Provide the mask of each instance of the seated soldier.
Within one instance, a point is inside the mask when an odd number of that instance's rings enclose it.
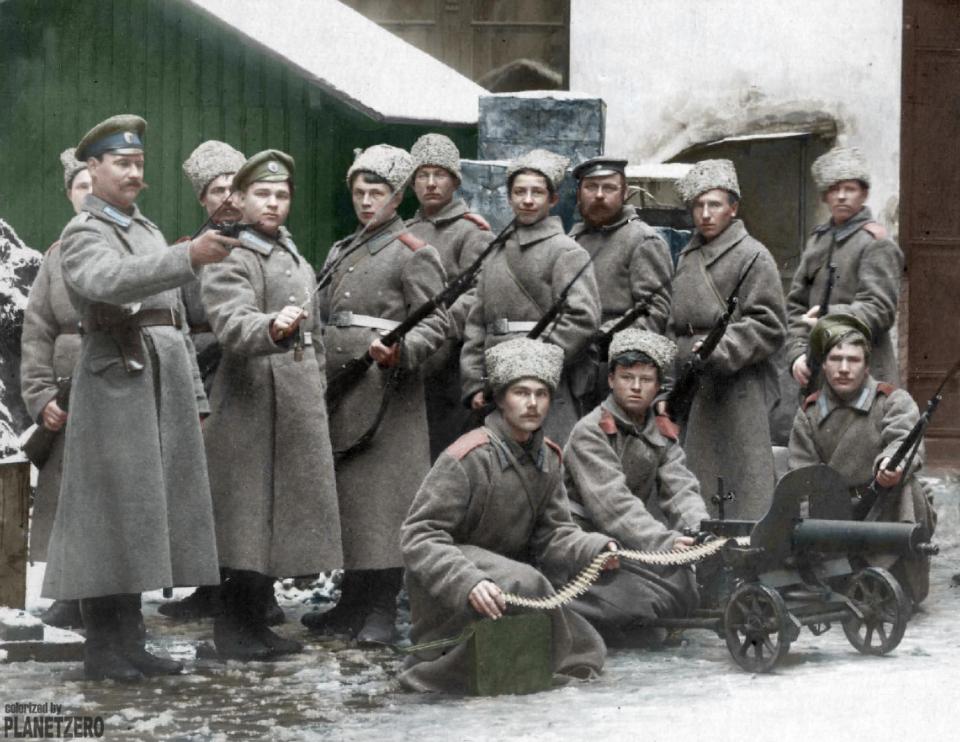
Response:
[[[464,435],[440,455],[418,491],[400,534],[412,615],[411,639],[416,643],[457,636],[463,628],[480,617],[499,618],[506,610],[503,591],[539,597],[553,595],[551,583],[534,565],[579,570],[604,550],[615,551],[618,545],[607,536],[582,532],[571,520],[563,484],[560,449],[540,430],[561,376],[563,352],[559,347],[520,337],[487,349],[485,359],[497,409],[485,419],[485,426]],[[564,606],[551,612],[553,672],[580,678],[592,677],[603,668],[605,643],[587,621]],[[420,651],[408,658],[400,681],[410,690],[464,693],[467,686],[467,644],[460,644],[453,649]],[[609,560],[604,568],[616,568],[616,558]]]
[[[875,477],[881,493],[863,519],[893,522],[916,522],[923,525],[925,539],[932,535],[936,521],[935,512],[916,474],[922,464],[924,453],[922,444],[910,466],[909,472],[905,472],[906,460],[894,471],[886,471],[886,464],[919,419],[918,407],[907,392],[877,381],[870,375],[870,354],[873,347],[870,329],[860,320],[850,314],[829,314],[818,321],[810,337],[810,350],[822,360],[823,381],[819,391],[807,397],[795,418],[789,444],[791,469],[824,462],[846,478],[855,507]],[[868,558],[869,564],[889,569],[901,584],[907,596],[916,606],[926,597],[929,587],[929,557],[902,558],[884,555]]]
[[[565,477],[574,519],[588,530],[597,530],[613,536],[623,548],[653,551],[689,548],[695,540],[681,533],[684,528],[699,529],[700,521],[708,517],[695,476],[687,469],[685,456],[669,418],[656,416],[650,405],[658,394],[664,369],[671,369],[676,348],[670,340],[645,330],[627,329],[614,335],[609,350],[608,397],[576,424],[564,450]],[[661,634],[643,628],[647,618],[688,616],[699,604],[693,571],[688,567],[651,567],[627,561],[617,573],[608,576],[573,603],[573,609],[588,619],[610,644],[645,643]]]

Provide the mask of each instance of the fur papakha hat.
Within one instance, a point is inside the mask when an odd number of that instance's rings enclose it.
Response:
[[[403,149],[386,144],[376,144],[364,150],[355,149],[355,160],[348,170],[346,180],[349,189],[352,175],[359,171],[369,171],[386,180],[395,193],[402,188],[408,181],[414,167],[413,159],[410,154]]]
[[[866,344],[869,350],[872,343],[872,334],[868,326],[857,317],[851,314],[838,312],[829,314],[819,320],[811,332],[809,339],[810,355],[823,361],[832,348],[842,342],[847,342],[857,339],[862,339]]]
[[[678,348],[672,341],[665,337],[652,332],[635,328],[627,328],[614,335],[609,346],[608,359],[610,363],[619,356],[632,351],[642,353],[650,357],[662,372],[668,372],[671,368]]]
[[[213,180],[222,175],[236,173],[246,160],[246,156],[225,142],[214,140],[208,140],[196,147],[182,165],[182,170],[191,183],[198,200],[202,197],[206,188]]]
[[[697,162],[688,173],[675,183],[675,188],[685,203],[690,203],[701,194],[714,189],[723,189],[733,193],[739,200],[740,196],[740,188],[734,164],[728,159],[711,159]]]
[[[865,159],[862,154],[857,148],[849,147],[836,147],[815,160],[810,168],[818,191],[825,192],[834,184],[845,180],[860,180],[870,186],[870,177]]]
[[[69,191],[72,184],[73,180],[79,172],[87,169],[86,163],[78,160],[75,155],[76,151],[75,146],[64,150],[60,155],[60,160],[64,169],[64,182],[65,190]]]
[[[485,361],[489,385],[496,392],[523,378],[534,378],[540,380],[549,387],[552,393],[557,390],[563,365],[564,353],[559,346],[522,337],[501,343],[486,350]]]
[[[458,179],[462,181],[462,175],[460,167],[460,153],[454,142],[444,135],[436,133],[427,133],[420,137],[413,145],[410,152],[414,162],[414,169],[424,166],[436,166],[444,168]]]
[[[566,170],[570,162],[568,158],[544,149],[534,149],[510,161],[506,173],[508,183],[513,174],[523,170],[533,170],[545,176],[551,184],[555,191],[559,190],[564,179]]]

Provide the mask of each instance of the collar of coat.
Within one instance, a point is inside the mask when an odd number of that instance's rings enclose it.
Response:
[[[639,219],[639,215],[633,206],[624,205],[619,213],[612,222],[604,225],[594,226],[590,225],[583,221],[576,223],[570,231],[569,236],[575,239],[579,236],[586,233],[612,233],[619,229],[631,221]]]
[[[143,215],[136,204],[133,205],[133,211],[129,214],[91,193],[85,197],[81,210],[99,219],[110,223],[124,230],[128,229],[134,221],[138,221],[155,229],[158,227]]]
[[[861,229],[867,223],[873,221],[872,211],[868,207],[864,206],[859,212],[839,227],[835,225],[832,219],[825,223],[817,226],[813,229],[813,233],[819,236],[833,230],[837,242],[842,242]]]
[[[241,232],[238,238],[244,247],[266,256],[270,255],[275,245],[279,245],[288,252],[298,263],[300,258],[299,253],[289,231],[281,225],[276,238],[272,238],[253,229],[246,229]]]
[[[822,425],[832,412],[841,408],[846,408],[854,410],[861,414],[868,414],[873,405],[878,393],[878,381],[869,375],[859,393],[850,401],[841,400],[833,391],[829,384],[825,383],[823,389],[825,393],[821,393],[817,399],[816,406],[819,419],[817,424]]]
[[[406,227],[403,221],[399,215],[395,214],[391,219],[363,236],[360,244],[366,244],[368,251],[373,256],[396,239],[401,234],[405,231]],[[363,230],[362,225],[350,239],[350,245]]]
[[[551,471],[551,460],[557,457],[550,456],[542,428],[535,431],[527,445],[521,445],[514,440],[499,410],[495,410],[484,419],[484,426],[494,433],[490,442],[496,454],[502,470],[512,466],[508,457],[508,452],[519,462],[529,461],[541,472]]]
[[[560,216],[548,216],[533,225],[518,225],[515,231],[515,236],[521,248],[526,247],[532,244],[546,240],[554,236],[565,234]]]
[[[652,409],[648,409],[642,426],[637,425],[627,413],[617,403],[611,392],[601,404],[602,410],[608,412],[619,430],[625,434],[643,438],[651,445],[662,448],[666,447],[670,441],[659,429]],[[601,428],[603,423],[601,417]]]
[[[436,226],[444,226],[462,218],[468,211],[467,205],[463,199],[455,197],[433,216],[427,216],[423,213],[422,209],[418,209],[413,218],[408,222],[408,226],[421,222],[428,222]]]
[[[711,265],[721,257],[749,236],[742,219],[734,219],[728,227],[719,235],[709,242],[704,242],[700,233],[695,232],[690,242],[682,252],[681,257],[698,249],[702,251],[706,265]]]

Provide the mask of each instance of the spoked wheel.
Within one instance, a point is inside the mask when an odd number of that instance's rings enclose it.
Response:
[[[884,655],[897,647],[903,636],[910,613],[910,605],[896,579],[885,569],[871,567],[862,570],[854,576],[847,591],[847,596],[860,612],[862,617],[852,614],[843,621],[843,629],[850,643],[861,653],[873,655]]]
[[[769,672],[788,651],[792,639],[790,629],[791,624],[786,606],[782,598],[775,590],[757,583],[747,583],[736,589],[731,597],[724,614],[724,628],[726,643],[733,658],[743,669],[752,672]]]

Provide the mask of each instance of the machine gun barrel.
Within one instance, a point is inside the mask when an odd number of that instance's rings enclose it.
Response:
[[[937,549],[923,540],[921,524],[912,523],[814,519],[805,519],[795,525],[792,532],[792,544],[795,549],[803,551],[835,552],[869,554],[896,554],[900,556],[916,556]]]

